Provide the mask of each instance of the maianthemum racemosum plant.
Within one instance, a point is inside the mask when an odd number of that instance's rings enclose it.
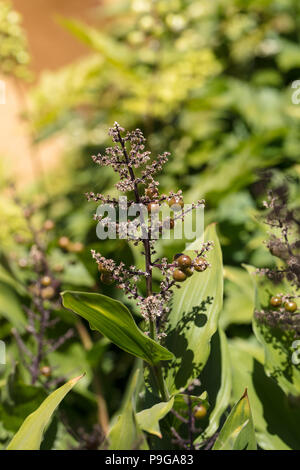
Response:
[[[141,211],[120,222],[115,220],[110,210],[107,216],[97,210],[95,216],[100,232],[105,228],[124,238],[124,232],[135,250],[140,249],[142,255],[136,265],[130,265],[107,258],[97,251],[91,253],[98,266],[101,282],[121,289],[132,303],[136,304],[140,325],[136,323],[127,306],[114,298],[97,293],[69,291],[62,292],[63,306],[88,321],[92,329],[97,331],[121,349],[137,358],[132,375],[117,417],[111,419],[108,428],[100,430],[94,448],[115,450],[162,449],[184,449],[188,450],[233,448],[242,449],[256,449],[256,442],[247,391],[235,405],[220,432],[220,421],[230,403],[230,383],[229,358],[225,334],[218,326],[219,314],[222,308],[223,284],[222,255],[214,225],[210,226],[181,253],[175,253],[170,260],[159,255],[159,237],[165,237],[205,204],[203,199],[186,207],[181,191],[160,195],[155,177],[168,159],[166,152],[150,162],[150,152],[145,150],[145,138],[139,129],[126,133],[116,122],[110,132],[114,145],[106,150],[105,155],[92,156],[97,164],[111,167],[121,176],[116,189],[133,195],[132,199],[125,200],[129,215],[133,206],[138,205]],[[51,393],[35,412],[28,416],[7,449],[39,449],[46,424],[61,401],[81,377],[77,377]],[[120,211],[119,199],[89,192],[88,199]],[[168,215],[164,215],[163,206],[168,206]],[[60,245],[64,246],[66,240],[60,239]]]
[[[135,266],[126,267],[124,263],[117,264],[111,259],[107,259],[99,254],[92,250],[92,256],[96,260],[101,276],[101,281],[108,284],[116,283],[117,287],[124,290],[129,299],[135,299],[142,315],[147,323],[149,336],[155,340],[164,336],[163,325],[169,310],[168,306],[172,293],[172,288],[179,288],[181,283],[196,272],[204,271],[208,268],[209,264],[205,256],[212,246],[211,242],[203,243],[202,249],[195,252],[196,256],[193,260],[187,255],[180,253],[175,254],[174,259],[171,263],[165,258],[157,259],[155,247],[159,234],[163,234],[173,229],[177,221],[183,222],[188,212],[204,204],[203,199],[185,209],[181,191],[167,195],[159,193],[158,188],[159,184],[153,177],[162,169],[168,158],[168,152],[158,156],[151,164],[146,164],[150,159],[150,152],[145,150],[145,139],[139,128],[122,136],[124,130],[116,123],[109,131],[115,146],[107,149],[105,155],[99,155],[91,157],[97,164],[113,168],[120,175],[120,181],[116,185],[117,189],[123,192],[133,192],[135,198],[127,203],[128,207],[138,204],[141,209],[146,208],[149,215],[146,221],[143,217],[143,212],[134,220],[128,220],[122,224],[105,217],[95,214],[95,220],[106,226],[113,226],[118,234],[127,233],[128,237],[134,244],[142,246],[142,254],[145,260],[145,270],[139,269]],[[99,194],[88,193],[87,199],[110,205],[119,206],[119,200]],[[157,216],[162,204],[167,203],[174,215],[161,220]],[[162,276],[159,292],[153,292],[153,269],[158,269]],[[138,284],[140,278],[145,278],[146,288],[146,296],[139,295]],[[137,170],[141,170],[139,176],[135,174]]]
[[[8,382],[10,400],[1,397],[0,422],[6,414],[14,419],[19,419],[18,403],[22,401],[25,409],[27,401],[35,397],[38,404],[39,394],[43,397],[52,392],[66,381],[65,375],[59,371],[59,363],[53,359],[53,354],[69,344],[78,335],[85,350],[90,349],[88,333],[80,319],[72,327],[64,324],[58,313],[61,308],[61,299],[60,294],[63,284],[63,274],[69,269],[70,265],[76,264],[76,255],[83,251],[83,245],[79,242],[72,242],[68,237],[64,236],[55,241],[55,223],[51,218],[41,221],[35,217],[43,207],[39,204],[24,204],[13,185],[11,189],[12,197],[21,214],[24,223],[22,231],[18,230],[14,237],[19,250],[10,254],[8,264],[14,266],[10,272],[15,274],[14,281],[15,285],[19,287],[22,308],[26,315],[26,323],[16,322],[11,331],[18,349],[18,355],[13,355],[8,351],[7,357],[13,357],[13,366]],[[102,440],[103,432],[107,427],[107,412],[105,403],[101,396],[100,383],[95,376],[93,387],[97,390],[99,414],[101,413],[100,425],[96,424],[88,435],[82,427],[72,426],[69,418],[64,412],[60,412],[60,418],[66,431],[73,437],[74,445],[84,449],[98,447]],[[60,250],[61,256],[59,260],[51,257],[51,249]],[[16,411],[14,411],[11,401],[16,403]],[[41,441],[41,433],[36,442]],[[39,423],[34,424],[38,430]]]
[[[28,323],[26,327],[26,333],[32,336],[33,343],[30,347],[16,328],[11,329],[20,353],[20,359],[25,369],[29,372],[31,384],[41,383],[46,389],[50,389],[65,381],[64,377],[53,378],[51,368],[48,362],[48,355],[62,347],[74,335],[74,331],[71,327],[57,339],[49,339],[49,333],[60,321],[59,317],[55,317],[52,312],[60,306],[60,297],[61,283],[57,275],[63,269],[61,265],[51,266],[47,255],[47,250],[49,242],[49,234],[54,230],[54,222],[48,218],[38,229],[33,220],[37,208],[32,205],[23,205],[13,188],[15,203],[21,210],[27,228],[28,236],[17,234],[15,238],[17,243],[27,248],[22,257],[18,259],[18,265],[20,269],[28,271],[24,284],[26,288],[27,300],[28,304],[23,306],[27,316]]]
[[[162,345],[167,335],[167,325],[173,291],[181,288],[181,284],[189,278],[207,270],[211,266],[206,256],[213,246],[213,241],[203,241],[198,249],[192,250],[191,256],[184,253],[175,253],[172,262],[165,257],[159,258],[156,251],[156,244],[160,236],[164,236],[176,228],[176,224],[184,222],[188,213],[204,205],[204,199],[190,205],[184,205],[182,191],[160,194],[155,176],[167,161],[169,153],[165,152],[150,162],[150,152],[145,149],[145,138],[139,129],[127,133],[116,122],[109,132],[115,146],[107,148],[105,153],[92,157],[96,164],[110,167],[119,174],[120,179],[116,186],[119,191],[132,194],[134,198],[125,202],[130,214],[130,208],[137,205],[140,209],[138,216],[134,216],[121,223],[97,211],[94,217],[101,229],[106,227],[122,238],[125,234],[133,245],[141,248],[141,253],[144,259],[144,270],[132,265],[128,267],[122,262],[118,264],[112,259],[108,259],[92,249],[92,255],[98,266],[101,282],[108,285],[113,285],[123,290],[130,300],[134,300],[144,320],[143,339],[133,320],[125,326],[126,330],[112,332],[125,315],[117,302],[98,294],[98,300],[93,294],[63,293],[64,305],[89,320],[93,327],[97,324],[99,330],[122,348],[146,360],[150,369],[148,380],[151,388],[156,391],[163,403],[170,403],[171,395],[165,382],[163,362],[172,358],[172,354]],[[175,427],[169,425],[172,436],[172,442],[182,448],[193,449],[198,446],[192,442],[200,431],[195,425],[195,419],[204,418],[207,412],[204,401],[192,396],[192,392],[200,383],[195,377],[186,387],[186,395],[183,401],[185,410],[183,414],[173,408],[172,413],[180,423],[186,425],[188,432],[182,437]],[[119,209],[119,199],[91,192],[86,194],[89,201],[101,202],[105,206]],[[118,309],[116,324],[102,321],[96,311],[98,307],[100,314],[112,315],[106,311],[105,303],[111,304],[110,309]],[[150,352],[150,357],[136,350],[130,342],[136,332],[144,348]],[[156,269],[160,275],[159,289],[154,289],[153,274]],[[159,217],[159,213],[163,205],[168,207],[168,216]],[[93,312],[91,306],[94,297],[95,302]],[[102,302],[96,306],[97,300]]]
[[[264,201],[264,206],[266,213],[264,217],[264,221],[270,229],[269,239],[267,240],[266,245],[270,252],[278,261],[276,267],[272,268],[257,269],[257,274],[264,276],[272,283],[277,292],[270,297],[268,309],[254,312],[256,319],[272,327],[277,327],[290,332],[295,339],[300,338],[300,316],[297,301],[299,297],[300,282],[299,227],[300,227],[299,212],[299,208],[289,208],[289,197],[287,185],[282,185],[269,190],[267,200]],[[280,293],[280,289],[285,290]]]

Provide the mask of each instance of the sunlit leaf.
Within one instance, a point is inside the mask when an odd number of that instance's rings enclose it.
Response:
[[[141,429],[148,432],[148,433],[153,434],[161,438],[162,437],[159,425],[159,421],[166,416],[168,412],[172,409],[174,399],[173,397],[170,401],[166,402],[162,402],[155,405],[150,408],[141,411],[136,415],[137,421]]]
[[[89,321],[92,328],[97,330],[112,341],[115,344],[127,352],[143,359],[149,363],[154,364],[162,360],[167,360],[172,359],[173,355],[166,349],[142,333],[135,323],[127,307],[120,302],[100,294],[83,293],[67,291],[62,294],[63,301],[63,305]]]
[[[230,402],[232,381],[231,378],[231,366],[226,334],[219,328],[213,337],[211,343],[211,350],[209,358],[200,377],[201,386],[208,394],[210,406],[208,424],[202,434],[196,439],[195,443],[199,443],[213,435],[218,430],[220,421]]]
[[[223,279],[222,256],[215,225],[210,225],[205,232],[205,241],[214,241],[214,248],[208,253],[208,259],[212,266],[202,273],[196,273],[184,282],[181,288],[175,291],[172,301],[172,308],[168,320],[166,344],[167,348],[174,353],[175,359],[168,367],[166,380],[170,393],[174,393],[185,387],[194,378],[198,376],[205,365],[210,352],[210,341],[217,328],[219,314],[222,306],[223,290]],[[200,249],[202,245],[202,240],[195,240],[184,253],[189,253],[193,256],[192,250]]]
[[[246,390],[241,398],[231,411],[213,447],[213,450],[257,450],[256,442],[252,417],[249,400]]]
[[[229,343],[229,348],[231,359],[233,387],[233,400],[237,400],[243,391],[244,387],[247,387],[249,397],[255,426],[257,441],[260,447],[266,450],[279,450],[300,449],[300,431],[299,427],[300,413],[299,406],[291,400],[289,401],[281,389],[272,378],[268,377],[264,369],[261,353],[257,348],[253,346],[252,342],[239,340],[234,340]]]
[[[147,450],[148,446],[145,437],[140,428],[135,412],[133,403],[134,401],[134,394],[140,372],[139,370],[136,370],[129,384],[127,397],[120,410],[120,414],[114,422],[108,435],[109,450]]]
[[[39,450],[43,435],[44,432],[55,410],[66,395],[83,376],[80,376],[71,380],[55,391],[48,397],[47,397],[37,410],[27,417],[14,437],[8,446],[6,450]]]
[[[280,387],[288,394],[296,396],[300,396],[300,362],[293,360],[294,354],[298,349],[297,337],[293,329],[286,323],[278,321],[270,322],[267,318],[271,310],[269,302],[271,297],[274,293],[274,284],[264,276],[254,275],[254,268],[247,266],[248,271],[255,287],[255,313],[253,317],[253,328],[256,336],[263,346],[265,353],[265,367],[267,374],[277,381]],[[284,282],[280,285],[276,285],[276,292],[290,293],[290,287]]]

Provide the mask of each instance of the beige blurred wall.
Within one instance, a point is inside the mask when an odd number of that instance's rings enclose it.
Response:
[[[101,0],[13,0],[13,4],[23,17],[23,23],[28,35],[29,44],[33,59],[33,67],[36,72],[40,72],[44,69],[55,69],[86,53],[86,48],[78,41],[67,32],[56,22],[56,18],[60,16],[78,18],[89,23],[93,22],[94,17],[93,12],[95,8],[101,4]]]
[[[57,24],[56,17],[63,16],[77,18],[89,23],[93,24],[95,20],[94,9],[100,6],[102,0],[12,0],[13,6],[23,15],[23,24],[28,36],[29,46],[32,57],[32,67],[37,79],[44,69],[55,70],[89,52],[87,48],[66,32]],[[1,131],[0,146],[0,156],[2,165],[12,176],[18,184],[25,184],[36,176],[36,172],[40,171],[42,167],[55,165],[59,154],[65,144],[61,138],[56,138],[42,145],[33,152],[30,143],[30,138],[28,134],[28,128],[20,116],[26,100],[26,87],[16,87],[14,81],[5,79],[6,87],[6,104],[0,104],[0,127]],[[33,166],[32,161],[38,162]]]

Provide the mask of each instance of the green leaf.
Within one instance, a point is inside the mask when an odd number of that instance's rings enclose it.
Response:
[[[221,314],[220,320],[220,324],[224,330],[231,324],[251,324],[252,321],[254,304],[253,303],[253,288],[249,281],[249,277],[245,270],[240,268],[229,266],[224,267],[225,291],[225,298],[224,307]]]
[[[25,329],[26,323],[26,319],[24,314],[19,300],[13,289],[8,285],[0,282],[0,318],[3,317],[7,320],[11,322],[13,326],[15,326],[22,333]]]
[[[299,426],[300,416],[300,410],[296,403],[287,399],[284,393],[275,381],[266,375],[263,364],[260,351],[254,346],[252,341],[239,340],[229,341],[229,349],[231,358],[233,386],[233,399],[237,400],[241,395],[243,388],[247,387],[249,397],[251,404],[256,433],[257,441],[260,447],[266,450],[300,450],[300,430]]]
[[[207,270],[201,273],[196,273],[184,282],[181,288],[174,292],[172,302],[173,306],[168,319],[166,345],[168,349],[174,353],[175,358],[170,366],[168,366],[166,382],[170,393],[175,393],[184,387],[200,374],[206,363],[210,352],[210,341],[216,331],[223,298],[223,281],[222,254],[214,223],[205,230],[205,241],[214,241],[214,247],[208,254],[208,261],[212,264]],[[201,249],[202,240],[198,239],[188,247],[185,252],[194,255],[191,250]]]
[[[159,421],[167,415],[172,408],[174,402],[174,398],[173,398],[167,402],[163,402],[156,404],[150,408],[141,411],[136,415],[137,421],[141,429],[151,434],[153,434],[161,438],[162,436],[159,425]]]
[[[139,426],[133,405],[134,398],[134,394],[140,372],[139,370],[136,370],[129,385],[128,396],[125,403],[122,405],[120,414],[113,424],[108,435],[109,446],[109,450],[147,450],[148,446],[144,435]]]
[[[0,421],[6,430],[12,431],[14,433],[18,430],[25,418],[31,413],[36,410],[47,396],[46,391],[40,386],[31,385],[24,383],[21,377],[19,365],[16,365],[11,373],[8,377],[6,385],[1,391],[0,416]]]
[[[241,398],[231,411],[213,447],[213,450],[257,450],[254,428],[248,396],[246,390]]]
[[[1,263],[0,268],[0,282],[8,285],[14,289],[18,294],[22,295],[26,295],[27,293],[26,289],[10,272],[6,270],[4,266]]]
[[[14,437],[8,446],[6,450],[39,450],[41,443],[44,431],[50,420],[55,410],[68,392],[73,388],[76,383],[80,380],[82,375],[71,380],[48,396],[36,411],[31,414],[27,417]]]
[[[295,335],[294,331],[287,328],[283,325],[275,322],[271,324],[266,321],[262,321],[262,317],[255,314],[253,318],[253,329],[257,338],[264,348],[265,354],[265,367],[267,374],[276,380],[276,381],[286,394],[290,394],[296,396],[300,396],[300,364],[292,360],[295,349]],[[274,285],[268,278],[255,275],[253,267],[246,266],[255,288],[255,313],[263,311],[266,315],[270,312],[269,301],[274,292]],[[280,285],[276,285],[276,292],[280,292],[287,293],[291,291],[289,287],[284,283]]]
[[[213,435],[218,430],[221,418],[230,403],[232,381],[231,378],[231,367],[230,358],[227,340],[225,333],[219,328],[212,339],[210,356],[203,371],[200,376],[201,387],[208,393],[211,411],[210,410],[208,425],[202,434],[196,439],[195,443],[199,443]]]
[[[140,80],[138,75],[135,70],[131,65],[134,60],[134,56],[132,52],[124,43],[115,40],[110,36],[102,33],[98,30],[87,25],[79,21],[67,19],[64,18],[59,20],[60,24],[66,28],[70,32],[81,41],[99,53],[105,59],[107,63],[114,67],[123,77],[137,86],[137,85]]]
[[[173,355],[166,349],[142,333],[135,323],[132,316],[126,306],[120,302],[100,294],[73,292],[67,291],[62,293],[63,305],[89,321],[92,328],[98,331],[108,338],[119,347],[129,353],[141,358],[152,365],[160,361],[172,359]]]

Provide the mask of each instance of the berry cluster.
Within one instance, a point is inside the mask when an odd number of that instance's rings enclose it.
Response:
[[[197,255],[193,261],[188,255],[181,253],[174,255],[174,264],[176,268],[173,272],[173,278],[175,282],[182,282],[193,275],[194,271],[201,272],[205,271],[209,266],[207,259],[203,256],[204,252],[209,250],[212,245],[209,243],[204,246],[201,255]]]
[[[83,251],[84,247],[82,243],[80,242],[71,242],[69,238],[65,236],[62,236],[59,240],[58,245],[59,243],[60,248],[64,250],[65,251],[73,253],[80,253]]]
[[[52,378],[52,369],[48,362],[48,355],[59,348],[68,340],[74,336],[74,328],[69,328],[57,339],[50,338],[50,332],[60,321],[58,317],[54,316],[52,312],[61,307],[60,293],[61,283],[55,274],[60,272],[65,268],[61,265],[55,265],[51,268],[48,259],[48,247],[51,239],[50,234],[56,225],[49,219],[44,222],[40,228],[36,228],[34,218],[36,207],[32,206],[23,207],[18,197],[14,195],[15,202],[22,210],[27,229],[28,237],[24,237],[23,234],[16,234],[17,243],[23,245],[27,255],[18,260],[19,267],[23,269],[30,268],[25,277],[26,287],[30,301],[28,305],[24,305],[24,309],[27,315],[28,321],[25,331],[33,337],[33,348],[29,349],[25,340],[15,328],[12,331],[21,354],[20,355],[24,367],[29,371],[33,385],[43,377],[45,387],[50,388],[63,381],[64,377]]]
[[[293,313],[295,313],[298,307],[297,308],[297,303],[290,298],[287,298],[284,302],[284,296],[280,294],[273,296],[270,300],[270,305],[273,307],[281,307],[283,303],[283,306],[286,312]]]
[[[300,313],[296,301],[300,285],[300,276],[299,229],[300,225],[299,218],[299,208],[290,207],[289,200],[289,186],[284,183],[268,191],[268,198],[263,204],[266,210],[263,220],[272,230],[266,244],[271,254],[277,258],[276,268],[267,268],[257,269],[256,273],[265,276],[276,286],[283,283],[288,286],[288,294],[279,293],[270,297],[268,308],[255,312],[256,319],[272,327],[279,328],[285,331],[289,331],[298,337],[300,336]],[[271,182],[272,174],[268,174],[266,182]]]
[[[98,264],[101,282],[108,285],[114,284],[125,291],[129,298],[135,299],[144,318],[149,322],[150,336],[156,338],[164,333],[159,331],[167,313],[173,287],[180,287],[179,284],[196,271],[200,272],[205,270],[209,265],[206,259],[206,253],[213,245],[209,242],[204,244],[193,260],[187,255],[181,253],[175,256],[173,262],[169,263],[166,258],[152,259],[156,255],[155,244],[157,240],[157,233],[162,234],[166,230],[174,229],[177,219],[183,221],[187,213],[196,208],[204,205],[203,199],[185,209],[181,190],[167,194],[160,194],[158,181],[154,178],[155,174],[160,171],[167,160],[169,154],[165,152],[150,163],[150,152],[145,150],[145,138],[139,129],[126,133],[116,122],[109,132],[115,145],[106,149],[105,154],[91,157],[98,164],[112,167],[114,171],[119,172],[120,180],[116,185],[118,190],[132,193],[134,198],[126,202],[128,207],[134,204],[142,205],[148,215],[147,221],[140,216],[132,220],[120,223],[95,214],[94,218],[105,227],[114,227],[117,234],[121,235],[125,229],[129,239],[136,245],[142,245],[142,253],[145,259],[145,270],[141,270],[134,266],[126,267],[123,262],[118,265],[115,261],[106,258],[99,253],[92,251],[92,255]],[[120,203],[118,199],[91,192],[87,194],[88,200],[109,204],[115,207]],[[152,269],[159,269],[162,277],[159,292],[153,292]],[[172,215],[161,220],[157,215],[160,211],[163,204],[168,204]],[[138,291],[137,283],[141,278],[145,278],[147,296],[142,296]],[[134,234],[131,229],[134,224],[135,229]]]

